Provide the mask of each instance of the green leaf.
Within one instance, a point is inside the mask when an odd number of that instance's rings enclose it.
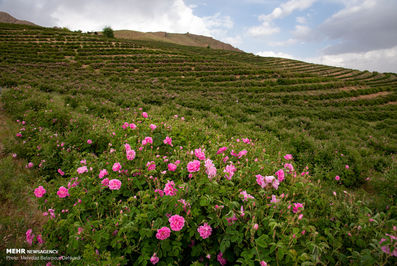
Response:
[[[258,237],[255,241],[258,246],[262,248],[267,248],[268,244],[270,240],[269,236],[265,234],[261,235],[259,238]]]
[[[224,238],[221,243],[220,247],[220,251],[223,253],[224,253],[226,249],[230,246],[230,241],[228,239]]]

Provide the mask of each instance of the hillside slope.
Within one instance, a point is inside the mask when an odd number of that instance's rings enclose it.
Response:
[[[34,26],[37,25],[33,23],[25,20],[19,20],[7,13],[2,11],[0,11],[0,23],[6,23],[19,24],[30,25]]]
[[[227,44],[209,37],[201,35],[197,35],[188,33],[184,34],[173,33],[161,32],[143,32],[128,30],[116,30],[114,33],[116,38],[128,39],[135,40],[160,41],[189,46],[205,47],[205,48],[209,47],[214,49],[218,49],[236,51],[242,51],[229,44]]]
[[[73,101],[77,108],[86,108],[85,98],[95,96],[99,102],[108,102],[106,106],[90,106],[87,111],[98,108],[103,109],[103,116],[110,115],[116,106],[126,107],[140,105],[150,107],[161,107],[161,114],[170,114],[176,110],[186,117],[207,117],[206,123],[212,127],[221,128],[227,136],[240,132],[247,132],[260,139],[266,131],[278,138],[289,151],[298,154],[295,159],[300,165],[310,163],[316,173],[324,179],[330,180],[342,170],[345,164],[353,165],[344,180],[346,186],[358,187],[384,174],[392,162],[391,156],[397,152],[397,122],[396,118],[397,86],[397,75],[393,73],[382,73],[362,71],[306,63],[301,61],[278,58],[266,58],[240,52],[184,46],[164,42],[112,39],[62,30],[33,28],[15,25],[10,31],[10,25],[0,25],[1,53],[0,74],[2,86],[19,85],[30,85],[43,90],[80,95]],[[345,154],[342,159],[339,154]]]

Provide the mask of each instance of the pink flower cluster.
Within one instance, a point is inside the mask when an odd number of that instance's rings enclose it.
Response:
[[[172,143],[172,139],[169,137],[167,135],[163,142],[165,144],[169,144],[167,145],[173,146]]]
[[[197,149],[196,148],[194,152],[196,157],[200,160],[205,160],[205,155],[204,151],[201,150],[201,148]]]
[[[221,252],[217,255],[217,259],[219,263],[223,266],[227,264],[227,260],[224,258],[223,257],[223,253]]]
[[[34,234],[32,233],[32,229],[28,229],[26,232],[26,241],[29,245],[33,245],[32,244],[34,238]]]
[[[99,177],[101,180],[104,176],[108,175],[108,173],[106,169],[101,169],[103,170],[100,170]]]
[[[175,185],[174,181],[167,181],[167,185],[166,183],[164,190],[165,195],[170,196],[175,196],[178,190],[175,187]]]
[[[248,138],[243,138],[242,141],[247,144],[250,144],[251,142],[252,141]]]
[[[55,218],[55,210],[53,209],[48,209],[48,212],[43,212],[43,216],[47,216],[50,215],[51,219]]]
[[[293,213],[297,213],[301,211],[304,207],[302,203],[293,203],[294,207],[293,205]]]
[[[153,144],[153,140],[152,137],[145,137],[144,141],[143,139],[142,142],[143,147],[144,146],[148,144]]]
[[[264,177],[260,175],[256,175],[256,180],[258,185],[259,185],[263,188],[267,187],[268,184],[270,184],[274,187],[273,188],[277,190],[280,183],[274,176],[266,176]]]
[[[275,174],[277,177],[279,182],[282,182],[283,181],[285,177],[285,173],[284,173],[283,169],[279,169]]]
[[[204,223],[204,225],[198,227],[197,231],[199,232],[200,236],[204,239],[208,238],[212,233],[212,229],[211,226],[206,223]]]
[[[216,176],[217,170],[215,166],[212,161],[208,158],[209,159],[205,160],[206,173],[207,173],[209,179],[210,179]]]
[[[136,152],[135,151],[131,149],[130,145],[126,144],[125,146],[126,150],[126,154],[127,160],[134,160],[136,156]]]
[[[148,169],[148,171],[151,171],[156,169],[156,165],[154,161],[151,161],[146,164],[146,165]]]
[[[284,159],[288,160],[292,160],[293,158],[294,157],[290,154],[286,154],[284,157]]]
[[[289,170],[289,174],[290,173],[294,171],[294,168],[292,164],[286,163],[284,164],[284,168]]]
[[[221,154],[225,152],[228,148],[226,147],[222,147],[218,149],[220,150],[217,151],[217,154]]]
[[[253,199],[255,198],[251,195],[246,192],[248,191],[244,191],[240,192],[240,195],[243,195],[243,201],[247,201],[249,199]]]
[[[77,170],[77,172],[80,174],[84,174],[82,173],[88,172],[88,170],[87,166],[81,166],[83,167],[79,167]]]
[[[229,164],[231,165],[227,165],[224,171],[225,174],[226,172],[225,177],[226,179],[231,180],[231,179],[236,171],[237,170],[233,164]]]
[[[31,246],[33,242],[35,235],[33,233],[32,229],[28,229],[26,232],[26,242]],[[37,234],[37,240],[39,244],[43,244],[44,242],[40,233],[38,236]]]
[[[239,159],[247,154],[248,152],[247,150],[243,150],[238,153],[238,154],[233,151],[235,150],[232,150],[231,153],[231,155],[238,158]]]
[[[397,237],[389,234],[385,234],[390,237],[390,246],[388,245],[381,245],[381,250],[385,253],[392,256],[397,257]],[[380,244],[381,244],[387,240],[386,238],[382,238],[379,243]],[[391,253],[391,247],[393,247],[393,251]]]

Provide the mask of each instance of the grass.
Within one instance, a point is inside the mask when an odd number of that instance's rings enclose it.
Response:
[[[0,249],[5,252],[5,248],[20,248],[27,247],[25,240],[25,232],[30,228],[39,232],[46,220],[38,209],[37,202],[32,199],[32,185],[37,182],[38,176],[34,172],[25,168],[26,161],[20,158],[13,158],[5,146],[9,148],[10,140],[12,139],[17,125],[6,116],[3,109],[0,109],[0,194],[1,201],[0,214]],[[3,256],[0,263],[6,263]]]

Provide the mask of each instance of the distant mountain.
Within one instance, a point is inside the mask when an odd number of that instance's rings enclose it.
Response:
[[[19,20],[15,18],[9,14],[5,12],[1,11],[0,12],[0,22],[3,23],[21,24],[30,25],[36,26],[37,25],[33,23],[25,20]]]
[[[189,46],[205,47],[209,47],[214,49],[218,49],[236,51],[242,51],[230,45],[217,40],[210,37],[188,33],[182,34],[178,33],[156,32],[142,32],[130,30],[115,30],[114,34],[116,38],[128,39],[137,40],[160,41],[172,43]]]

